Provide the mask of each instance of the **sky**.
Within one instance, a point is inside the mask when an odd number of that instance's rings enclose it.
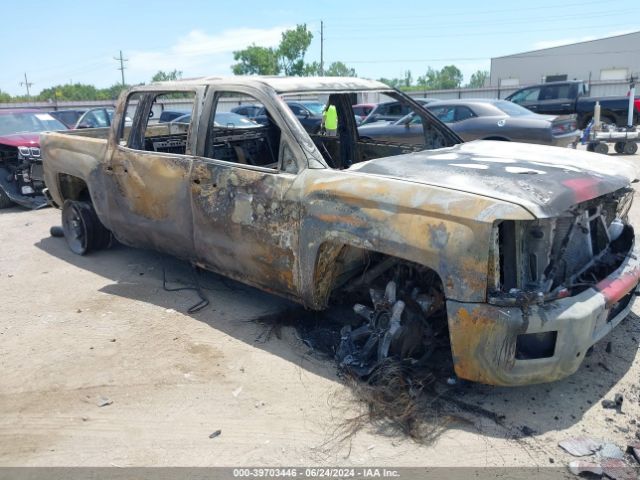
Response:
[[[117,58],[121,50],[125,59],[125,81],[130,84],[148,82],[158,70],[181,70],[184,78],[205,75],[230,75],[234,52],[249,45],[276,46],[283,30],[305,23],[315,36],[305,58],[309,61],[320,61],[320,21],[324,22],[324,65],[339,60],[354,68],[359,76],[367,78],[403,77],[406,70],[411,70],[414,80],[430,67],[437,69],[452,63],[461,69],[465,83],[476,69],[490,70],[489,58],[640,30],[637,0],[618,0],[613,4],[599,0],[567,0],[516,2],[512,0],[436,2],[406,0],[402,2],[327,0],[265,1],[145,0],[129,1],[47,1],[23,0],[2,2],[3,27],[0,31],[0,89],[13,95],[25,94],[25,72],[33,95],[50,86],[71,82],[87,83],[102,88],[122,81]]]

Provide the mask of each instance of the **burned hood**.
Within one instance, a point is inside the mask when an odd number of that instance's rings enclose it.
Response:
[[[369,174],[380,175],[452,189],[498,199],[520,205],[539,218],[554,216],[565,211],[573,205],[628,186],[636,177],[636,170],[631,162],[599,154],[563,148],[520,143],[481,140],[456,145],[452,147],[376,159],[354,165],[349,170]]]

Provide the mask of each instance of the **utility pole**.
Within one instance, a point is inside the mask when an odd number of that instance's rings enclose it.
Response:
[[[122,53],[121,49],[119,52],[119,57],[114,57],[114,61],[115,60],[120,62],[120,67],[117,69],[121,71],[122,86],[124,87],[125,85],[124,70],[126,67],[124,66],[124,62],[128,61],[128,59],[124,59]]]
[[[28,98],[30,98],[30,87],[34,84],[29,82],[28,83],[27,75],[25,71],[24,76],[24,82],[20,82],[20,85],[26,87],[27,95]]]
[[[324,75],[324,71],[323,50],[324,39],[323,26],[323,22],[321,19],[320,40],[320,49],[321,47],[320,56],[320,75],[322,76]]]

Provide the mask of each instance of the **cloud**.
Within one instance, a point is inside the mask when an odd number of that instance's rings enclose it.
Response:
[[[613,36],[621,35],[635,32],[635,29],[629,29],[614,31],[601,35],[591,35],[579,37],[568,38],[553,40],[544,40],[533,43],[532,49],[536,50],[561,46],[581,42],[595,40]]]
[[[279,43],[283,31],[292,28],[291,26],[277,26],[269,29],[247,28],[230,29],[214,34],[209,34],[201,30],[194,30],[182,37],[178,38],[174,44],[164,49],[152,50],[139,50],[126,52],[129,59],[127,66],[128,72],[132,77],[146,80],[159,70],[182,70],[184,77],[212,74],[230,74],[230,66],[233,62],[232,52],[246,47],[252,44],[268,47],[275,46]]]

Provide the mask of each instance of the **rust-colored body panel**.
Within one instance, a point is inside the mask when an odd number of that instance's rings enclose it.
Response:
[[[457,375],[483,383],[512,384],[551,380],[574,371],[581,359],[542,374],[530,373],[515,378],[500,373],[515,368],[515,337],[529,329],[531,323],[521,308],[500,309],[486,304],[489,279],[495,260],[490,258],[495,223],[504,220],[534,220],[532,210],[499,198],[499,190],[491,196],[356,169],[336,170],[328,168],[313,142],[279,96],[283,91],[305,89],[294,80],[278,81],[243,79],[203,79],[140,87],[138,91],[193,91],[197,95],[186,156],[140,151],[120,145],[118,127],[123,119],[126,94],[120,99],[110,135],[104,130],[74,134],[49,133],[42,136],[42,149],[45,160],[45,179],[54,202],[61,206],[65,200],[59,176],[70,176],[85,184],[100,220],[125,244],[168,252],[211,270],[299,302],[312,309],[326,308],[332,284],[334,262],[344,245],[384,254],[432,268],[440,277],[448,303],[449,326]],[[273,109],[285,144],[297,161],[297,174],[201,157],[206,127],[198,118],[209,114],[215,89],[248,92]],[[322,78],[313,84],[316,91],[385,90],[385,86],[376,82],[336,79],[322,83]]]

